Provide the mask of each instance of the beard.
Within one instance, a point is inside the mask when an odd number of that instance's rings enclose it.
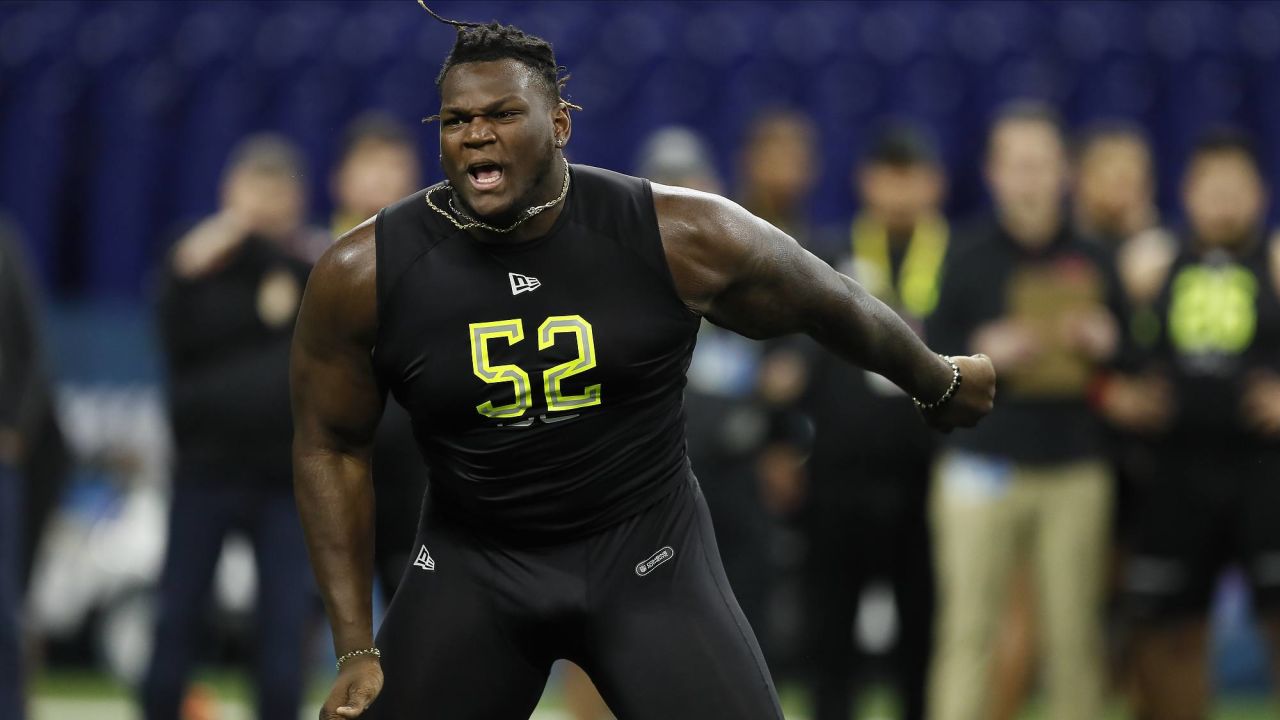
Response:
[[[513,201],[506,210],[486,215],[477,212],[466,200],[462,194],[455,192],[454,198],[464,212],[472,217],[494,226],[502,227],[515,223],[527,209],[543,202],[538,196],[543,183],[556,166],[554,150],[549,150],[533,163],[537,170],[527,189]]]

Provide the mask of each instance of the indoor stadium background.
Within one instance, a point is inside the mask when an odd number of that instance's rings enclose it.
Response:
[[[48,368],[55,381],[56,408],[74,461],[44,536],[31,584],[26,629],[31,640],[33,709],[36,719],[132,717],[129,689],[146,661],[152,591],[162,554],[171,446],[152,309],[158,267],[181,230],[216,210],[222,169],[233,146],[251,132],[276,131],[299,145],[305,157],[310,219],[325,227],[333,209],[329,178],[348,122],[375,109],[408,123],[415,134],[427,183],[440,180],[436,126],[417,124],[439,107],[434,79],[455,35],[410,0],[386,2],[0,2],[0,205],[28,256],[40,298]],[[730,196],[737,184],[741,144],[754,118],[773,109],[798,111],[813,119],[818,160],[806,210],[814,226],[845,227],[858,208],[849,178],[869,133],[888,117],[911,119],[934,137],[949,179],[946,212],[961,219],[987,207],[981,167],[987,126],[995,110],[1015,98],[1043,99],[1060,112],[1069,130],[1120,119],[1144,128],[1153,146],[1160,214],[1175,228],[1179,221],[1178,187],[1187,155],[1203,130],[1227,122],[1252,132],[1272,188],[1280,176],[1280,4],[1245,2],[742,2],[440,2],[429,4],[446,18],[511,23],[554,43],[558,61],[572,74],[566,97],[580,106],[568,154],[572,161],[635,173],[643,141],[657,128],[681,124],[704,136]],[[228,717],[244,717],[246,683],[239,669],[251,646],[252,559],[243,545],[232,544],[219,575],[217,612],[201,678]],[[1269,717],[1264,649],[1252,631],[1242,585],[1228,577],[1215,605],[1214,673],[1225,696],[1221,717]],[[331,654],[319,615],[310,667],[317,693],[331,677]],[[783,668],[779,685],[795,717],[805,717],[803,695]],[[553,680],[543,717],[564,717]]]

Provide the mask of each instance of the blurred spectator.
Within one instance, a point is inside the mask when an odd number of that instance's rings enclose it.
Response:
[[[176,720],[190,673],[202,648],[200,626],[208,606],[210,585],[225,537],[232,532],[246,532],[254,548],[257,566],[256,685],[259,718],[296,718],[299,711],[304,633],[314,602],[309,565],[292,493],[291,474],[292,431],[288,376],[290,337],[309,266],[299,256],[299,239],[317,235],[306,227],[302,163],[295,148],[281,137],[263,135],[247,138],[234,150],[224,175],[220,210],[178,241],[169,259],[157,313],[169,372],[170,407],[176,448],[176,463],[166,555],[159,587],[158,616],[153,654],[143,689],[144,715],[150,720]]]
[[[331,228],[332,236],[336,238],[389,205],[419,189],[421,175],[414,138],[395,118],[379,114],[367,114],[356,119],[347,130],[331,183],[335,207]],[[408,413],[392,399],[387,404],[376,434],[373,456],[373,480],[375,487],[375,564],[378,581],[385,602],[389,602],[409,562],[427,479],[427,469],[416,442]]]
[[[357,117],[346,130],[336,166],[331,178],[331,191],[336,205],[331,226],[334,235],[343,233],[374,215],[384,207],[419,189],[422,176],[415,137],[394,117],[374,112]]]
[[[23,467],[33,430],[41,425],[40,415],[48,408],[38,343],[38,327],[29,271],[16,236],[6,224],[0,225],[0,706],[19,720],[25,716],[25,681],[21,616],[25,597],[24,563],[24,527],[30,519],[24,512],[24,496],[29,492]]]
[[[1152,307],[1160,280],[1145,277],[1161,278],[1174,254],[1175,240],[1157,225],[1161,216],[1155,202],[1157,169],[1150,139],[1143,128],[1123,120],[1100,121],[1084,131],[1076,141],[1075,220],[1083,235],[1111,252],[1125,292],[1128,309],[1128,327],[1122,329],[1134,346],[1149,346],[1153,339],[1155,322]],[[1120,630],[1126,626],[1121,600],[1122,579],[1139,519],[1136,499],[1139,486],[1155,481],[1156,453],[1149,439],[1113,425],[1106,430],[1114,477],[1114,515],[1111,560],[1106,582],[1108,635],[1107,656],[1112,683],[1124,682],[1127,638]],[[1013,720],[1015,705],[1010,703],[1008,712],[992,720]],[[1027,646],[1035,636],[1032,627],[1022,634]],[[1024,685],[1029,685],[1030,669],[1023,671]]]
[[[933,621],[933,571],[925,507],[935,440],[908,397],[891,382],[823,353],[816,357],[803,406],[815,423],[813,454],[809,462],[810,484],[803,515],[808,541],[806,576],[806,621],[815,720],[847,720],[853,715],[854,652],[853,631],[861,597],[874,579],[886,579],[892,584],[898,627],[892,677],[903,719],[923,720]],[[857,165],[856,184],[864,209],[852,222],[850,255],[837,266],[902,315],[919,332],[937,302],[940,276],[949,238],[948,224],[939,212],[945,183],[935,148],[919,130],[906,124],[886,125]]]
[[[706,494],[725,546],[737,545],[732,557],[723,557],[729,578],[775,675],[801,669],[803,637],[800,606],[802,594],[802,540],[784,520],[792,519],[803,501],[806,481],[804,466],[811,442],[811,424],[796,406],[808,380],[808,365],[818,346],[807,338],[787,337],[758,343],[730,337],[705,323],[698,345],[718,343],[731,353],[750,349],[739,361],[752,370],[750,396],[737,399],[736,421],[724,409],[709,416],[709,433],[725,432],[715,440],[737,457],[705,460],[694,469],[705,474],[710,464],[749,463],[748,475],[759,489],[745,492],[723,484],[720,514],[716,515],[715,487]],[[749,125],[738,155],[740,178],[737,200],[745,209],[777,226],[809,250],[820,251],[811,214],[811,192],[820,172],[816,129],[810,117],[798,109],[771,109],[758,114]],[[733,521],[741,537],[726,528]],[[716,383],[722,390],[730,386],[722,380]],[[689,423],[691,446],[695,428]],[[732,513],[737,521],[721,520]]]
[[[995,205],[995,221],[972,228],[948,259],[937,309],[928,322],[928,339],[939,351],[952,354],[986,353],[1000,372],[1000,403],[980,427],[950,436],[936,467],[931,507],[938,568],[940,618],[929,703],[931,718],[969,720],[987,716],[992,644],[1020,549],[1025,549],[1034,574],[1044,649],[1049,716],[1055,720],[1098,718],[1101,711],[1101,586],[1111,503],[1110,478],[1101,431],[1086,401],[1086,390],[1095,373],[1116,354],[1119,340],[1117,317],[1123,313],[1118,284],[1104,252],[1076,238],[1066,220],[1067,160],[1060,125],[1050,109],[1020,102],[1004,109],[989,134],[986,174]]]
[[[803,630],[800,622],[801,540],[789,526],[778,521],[792,518],[803,500],[806,479],[803,467],[811,441],[811,424],[796,406],[807,382],[809,359],[818,347],[807,338],[789,337],[757,343],[730,337],[705,323],[698,344],[719,345],[721,362],[738,352],[749,352],[732,361],[751,370],[749,394],[734,398],[725,393],[734,374],[715,382],[711,405],[729,400],[735,412],[724,406],[707,417],[710,442],[704,450],[723,454],[705,457],[696,471],[706,473],[712,464],[731,469],[735,476],[753,481],[754,489],[738,490],[733,483],[720,484],[707,491],[708,502],[726,546],[738,546],[723,560],[739,601],[756,634],[771,669],[776,674],[799,669]],[[798,109],[771,109],[760,113],[751,121],[738,154],[740,177],[737,200],[746,209],[786,232],[803,246],[814,250],[815,229],[811,215],[811,191],[820,171],[816,129],[810,117]],[[695,429],[689,422],[691,445]],[[737,532],[724,528],[733,523]]]
[[[1155,204],[1155,170],[1151,147],[1146,134],[1141,128],[1122,122],[1100,123],[1086,131],[1078,142],[1075,190],[1074,194],[1076,226],[1084,237],[1095,241],[1114,254],[1130,304],[1135,312],[1134,326],[1128,329],[1140,344],[1148,341],[1153,331],[1142,325],[1149,320],[1142,315],[1155,296],[1172,260],[1176,243],[1170,234],[1158,227],[1159,212]]]
[[[662,184],[692,189],[715,194],[723,194],[724,188],[716,169],[710,148],[704,139],[692,130],[681,126],[666,126],[655,131],[642,143],[636,174]]]
[[[21,510],[20,577],[23,585],[29,581],[44,526],[58,500],[70,462],[66,441],[59,423],[40,330],[41,308],[17,228],[0,213],[0,436],[11,433],[9,441],[0,437],[0,463],[6,454],[4,446],[16,447],[19,460],[16,469],[23,479]]]
[[[1073,196],[1075,227],[1085,239],[1095,242],[1107,253],[1117,257],[1141,257],[1143,263],[1153,262],[1152,251],[1159,248],[1150,232],[1159,217],[1154,201],[1154,168],[1148,141],[1143,129],[1122,121],[1103,121],[1089,128],[1076,140]],[[1030,691],[1034,675],[1035,641],[1040,631],[1035,622],[1034,583],[1028,564],[1022,562],[1015,572],[1007,611],[1002,619],[995,650],[990,720],[1015,720]],[[1108,451],[1116,481],[1113,487],[1116,516],[1114,527],[1121,546],[1130,534],[1128,526],[1132,524],[1132,487],[1138,478],[1150,475],[1150,452],[1146,444],[1122,433],[1108,433]],[[1131,315],[1135,309],[1136,295],[1129,293]],[[1122,561],[1118,553],[1112,552],[1113,566]],[[1134,272],[1132,283],[1142,282]]]
[[[811,119],[798,111],[773,110],[761,114],[750,125],[740,155],[742,179],[738,200],[744,208],[781,229],[805,247],[815,251],[816,233],[810,215],[810,192],[820,170],[816,150],[817,134]],[[795,402],[804,386],[809,343],[791,338],[765,343],[766,352],[760,365],[758,395],[771,409],[785,415],[788,407]],[[784,442],[768,449],[762,459],[766,495],[777,512],[793,511],[798,500],[796,479],[801,458]],[[775,415],[771,425],[781,427],[794,423]]]
[[[60,500],[72,463],[72,454],[60,423],[51,382],[43,371],[29,390],[36,395],[35,414],[28,419],[34,423],[23,432],[21,471],[25,481],[25,489],[23,506],[22,578],[24,583],[30,582],[35,568],[35,559],[40,550],[46,528]]]
[[[1280,677],[1280,557],[1280,327],[1280,237],[1265,238],[1266,193],[1256,152],[1248,138],[1230,131],[1214,131],[1199,141],[1185,172],[1181,196],[1189,224],[1181,249],[1169,268],[1154,305],[1159,331],[1150,367],[1163,382],[1150,379],[1108,383],[1106,393],[1118,417],[1137,429],[1160,432],[1157,476],[1142,495],[1135,554],[1126,574],[1126,591],[1137,625],[1134,656],[1141,719],[1179,720],[1210,716],[1208,611],[1220,573],[1228,563],[1239,562],[1252,588],[1252,601],[1270,646],[1274,678]]]
[[[811,120],[800,112],[788,110],[774,110],[762,114],[750,124],[740,155],[741,184],[738,195],[739,202],[749,211],[773,224],[806,246],[810,244],[813,229],[809,212],[809,194],[820,170],[815,145],[817,140],[816,131]]]
[[[1107,248],[1115,249],[1137,234],[1154,226],[1159,219],[1155,203],[1154,170],[1150,146],[1144,132],[1138,127],[1118,122],[1109,122],[1092,127],[1079,139],[1076,153],[1074,198],[1076,227],[1083,237],[1097,241]]]
[[[1124,122],[1105,122],[1090,128],[1078,142],[1075,193],[1075,221],[1082,234],[1113,253],[1131,310],[1131,326],[1126,329],[1137,345],[1146,346],[1153,341],[1157,323],[1150,310],[1175,254],[1177,242],[1171,234],[1158,226],[1159,212],[1155,204],[1155,165],[1149,140],[1143,129]]]

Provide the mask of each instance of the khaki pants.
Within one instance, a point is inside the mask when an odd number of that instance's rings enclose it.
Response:
[[[1112,498],[1109,471],[1102,461],[1089,461],[1053,466],[1020,466],[966,453],[950,452],[941,458],[935,470],[930,507],[937,561],[939,604],[936,648],[932,664],[929,707],[932,720],[982,720],[986,717],[993,645],[1009,593],[1012,573],[1019,558],[1030,560],[1034,574],[1043,669],[1051,720],[1095,720],[1100,716],[1102,688],[1101,595]]]

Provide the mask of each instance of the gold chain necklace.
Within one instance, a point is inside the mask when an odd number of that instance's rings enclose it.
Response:
[[[495,233],[505,234],[510,232],[537,215],[563,201],[567,196],[570,184],[569,164],[565,160],[565,169],[562,189],[558,197],[544,204],[528,208],[522,212],[522,217],[506,228],[498,228],[477,220],[471,217],[456,207],[451,189],[447,180],[428,188],[425,197],[427,204],[434,210],[445,217],[459,230],[467,230],[476,228]],[[450,213],[437,206],[431,197],[432,193],[441,188],[450,189],[450,197],[448,203]],[[455,215],[462,217],[467,222],[460,222]]]

